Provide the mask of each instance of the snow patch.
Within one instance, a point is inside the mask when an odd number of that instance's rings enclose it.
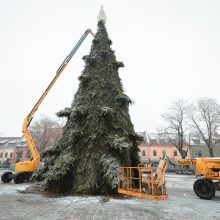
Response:
[[[68,197],[58,198],[54,198],[55,202],[67,205],[70,204],[74,203],[81,204],[88,204],[93,203],[91,204],[99,203],[99,201],[100,197],[87,197],[71,196],[66,196]]]
[[[1,187],[1,185],[4,183],[0,183],[0,191],[0,195],[5,194],[19,194],[19,191],[23,191],[30,187],[30,185],[28,184],[15,184],[12,182],[13,183],[4,184],[4,187]]]

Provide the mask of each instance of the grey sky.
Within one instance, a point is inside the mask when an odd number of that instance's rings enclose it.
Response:
[[[21,131],[23,120],[54,76],[57,69],[63,60],[87,28],[91,28],[95,32],[97,28],[97,16],[102,3],[108,18],[106,25],[110,37],[113,42],[112,48],[116,51],[117,61],[124,61],[125,67],[120,72],[125,91],[136,103],[129,109],[136,131],[148,130],[152,131],[161,126],[162,120],[160,116],[174,100],[181,98],[191,101],[200,97],[207,97],[214,98],[220,103],[219,89],[220,53],[220,1],[208,0],[132,0],[128,1],[104,0],[44,0],[10,0],[6,1],[0,0],[0,65],[1,69],[0,78],[1,82],[0,91],[1,110],[0,119],[0,135],[17,136],[21,135]],[[93,37],[89,36],[72,60],[66,70],[43,103],[37,113],[36,118],[41,114],[53,116],[58,111],[70,105],[74,94],[78,87],[78,78],[83,69],[84,63],[81,57],[89,52]]]

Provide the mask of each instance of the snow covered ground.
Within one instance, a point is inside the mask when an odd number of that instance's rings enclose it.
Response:
[[[78,196],[54,197],[37,194],[24,194],[19,192],[32,185],[27,183],[17,185],[13,183],[6,184],[0,183],[0,220],[18,220],[22,219],[33,220],[37,219],[41,220],[54,219],[52,220],[73,219],[103,219],[107,220],[114,219],[121,219],[125,220],[134,219],[156,219],[154,220],[165,219],[169,220],[174,219],[193,219],[197,220],[208,219],[220,219],[220,193],[216,192],[216,197],[210,201],[199,199],[194,193],[192,189],[193,183],[195,179],[193,176],[188,176],[171,174],[167,174],[167,184],[169,197],[167,200],[157,201],[127,197],[116,198],[96,196]]]

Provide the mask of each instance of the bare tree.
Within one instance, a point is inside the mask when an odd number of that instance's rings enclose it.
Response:
[[[54,145],[62,136],[63,124],[47,116],[43,115],[42,115],[39,120],[35,121],[31,126],[30,131],[37,147],[41,153],[44,149]]]
[[[203,140],[209,149],[210,155],[212,158],[213,156],[213,145],[214,147],[215,143],[213,140],[213,136],[219,131],[220,127],[220,106],[214,99],[206,98],[201,98],[197,100],[196,104],[191,104],[189,110],[188,114],[189,116],[189,120],[191,124],[191,129],[192,131],[195,135]]]
[[[188,148],[186,151],[184,148],[184,136],[186,131],[187,107],[187,102],[181,99],[180,100],[174,101],[169,109],[169,112],[162,114],[162,118],[167,122],[168,122],[168,127],[164,129],[165,134],[167,133],[166,137],[168,140],[168,142],[176,147],[180,154],[183,159],[187,156]]]

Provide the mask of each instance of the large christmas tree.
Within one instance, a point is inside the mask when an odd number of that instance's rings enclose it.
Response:
[[[64,130],[63,136],[57,144],[43,154],[50,158],[43,169],[38,172],[37,177],[42,177],[45,181],[44,190],[52,192],[87,194],[104,194],[114,192],[117,186],[118,176],[118,166],[137,166],[139,161],[138,156],[138,145],[140,138],[135,132],[129,116],[128,108],[132,101],[124,92],[118,72],[119,68],[124,66],[122,62],[117,62],[114,52],[110,46],[112,42],[108,37],[104,19],[99,19],[97,32],[92,44],[91,50],[89,55],[83,57],[85,64],[85,68],[79,78],[80,82],[78,90],[75,95],[71,107],[59,112],[58,116],[63,117],[67,117],[67,121]]]

